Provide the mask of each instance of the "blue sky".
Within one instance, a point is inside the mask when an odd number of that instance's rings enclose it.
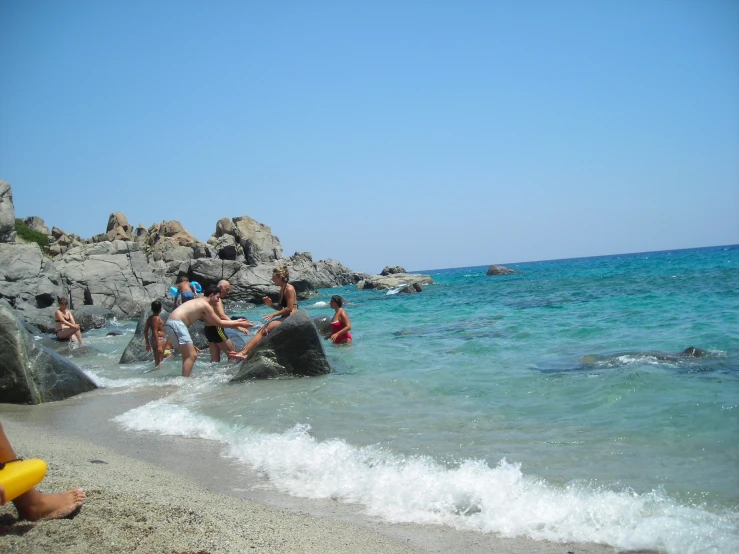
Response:
[[[287,254],[309,250],[315,259],[335,258],[352,269],[377,273],[386,265],[401,265],[410,270],[492,264],[739,243],[739,2],[731,0],[551,1],[196,2],[188,1],[0,1],[3,42],[0,57],[0,177],[11,183],[17,217],[40,215],[48,224],[87,237],[104,231],[110,213],[121,210],[133,225],[176,219],[203,242],[213,234],[218,218],[247,215],[271,227]]]

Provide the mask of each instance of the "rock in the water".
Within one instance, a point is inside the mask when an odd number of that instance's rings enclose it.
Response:
[[[326,316],[319,316],[313,318],[313,322],[320,336],[324,338],[332,334],[331,323],[332,317]]]
[[[400,292],[418,292],[422,291],[422,285],[432,284],[433,280],[430,276],[422,274],[395,273],[385,276],[367,276],[357,284],[357,289],[362,290],[372,289],[383,290],[399,287],[404,287]],[[413,291],[408,288],[406,287],[412,287]]]
[[[505,275],[521,273],[521,271],[508,268],[504,266],[490,265],[487,271],[486,275],[490,276],[493,275]]]
[[[385,276],[402,273],[403,274],[407,273],[405,269],[403,267],[399,266],[386,266],[382,271],[380,275]]]
[[[0,403],[33,404],[60,400],[97,388],[95,384],[75,365],[58,354],[36,343],[6,301],[0,301],[0,373]]]
[[[95,329],[105,328],[108,322],[116,318],[112,310],[99,306],[83,305],[75,309],[73,313],[76,322],[81,328],[83,332]]]
[[[253,379],[261,379],[292,376],[316,376],[330,373],[330,367],[326,358],[322,343],[312,319],[305,310],[300,309],[284,321],[257,346],[246,359],[240,362],[233,371],[235,375],[230,382],[238,382]]]

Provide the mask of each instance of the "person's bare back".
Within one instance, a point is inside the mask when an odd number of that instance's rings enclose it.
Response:
[[[170,314],[169,319],[182,321],[188,327],[198,320],[203,319],[210,325],[219,325],[221,320],[216,314],[207,297],[200,297],[184,303],[179,306]]]
[[[220,302],[219,291],[216,285],[211,285],[206,292],[204,297],[191,300],[177,307],[170,315],[165,327],[165,333],[174,346],[176,341],[183,360],[182,376],[189,377],[196,359],[198,351],[194,345],[187,328],[196,321],[202,319],[209,325],[214,325],[226,328],[233,328],[248,334],[248,329],[252,324],[243,318],[233,320],[219,317],[214,308]]]

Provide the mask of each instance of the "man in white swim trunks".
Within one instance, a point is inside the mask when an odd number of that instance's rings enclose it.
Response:
[[[173,345],[177,344],[183,359],[182,366],[182,373],[183,377],[189,377],[198,354],[188,331],[188,327],[198,320],[203,319],[206,324],[227,328],[234,328],[246,334],[252,325],[249,321],[243,318],[238,320],[224,319],[218,316],[214,308],[220,301],[220,291],[216,285],[210,285],[203,296],[184,303],[177,307],[170,315],[165,326],[166,335]]]

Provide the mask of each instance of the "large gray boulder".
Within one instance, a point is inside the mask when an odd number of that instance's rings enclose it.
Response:
[[[313,322],[320,336],[324,338],[324,339],[332,334],[331,323],[332,317],[328,316],[317,316],[313,318]]]
[[[239,382],[252,379],[262,379],[293,376],[316,376],[330,373],[331,369],[326,358],[322,343],[312,319],[305,310],[301,309],[289,317],[255,347],[247,358],[239,363],[232,371],[234,375],[230,382]]]
[[[19,244],[9,243],[0,243],[0,297],[6,300],[21,313],[24,319],[46,332],[53,332],[53,315],[56,309],[55,304],[58,297],[65,295],[61,275],[51,260],[46,257],[36,243]]]
[[[368,276],[357,284],[357,289],[362,290],[374,289],[379,290],[384,290],[394,288],[401,288],[400,292],[421,292],[422,286],[433,283],[433,279],[429,275],[419,274],[395,273],[384,276],[379,275],[375,276]]]
[[[95,384],[75,365],[58,354],[36,343],[33,338],[26,330],[7,302],[0,300],[0,403],[35,404],[60,400],[97,388]]]
[[[215,233],[208,241],[220,259],[240,261],[250,265],[268,264],[282,258],[282,247],[278,237],[274,236],[269,226],[262,224],[247,216],[242,216],[231,219],[223,218],[217,222]]]
[[[109,321],[115,320],[115,315],[113,311],[101,306],[83,305],[75,310],[73,314],[76,322],[81,327],[82,333],[93,329],[98,329],[105,328]]]
[[[106,237],[108,241],[119,240],[123,240],[125,241],[132,240],[133,236],[133,227],[129,225],[126,216],[121,212],[115,212],[109,216],[109,218],[106,230]]]
[[[119,318],[128,319],[138,316],[158,297],[164,297],[166,287],[150,269],[140,244],[132,241],[114,241],[83,245],[72,248],[55,260],[55,264],[63,278],[68,289],[73,308],[86,304],[108,308]]]
[[[15,239],[15,214],[11,188],[9,183],[0,178],[0,242],[13,242]]]
[[[279,238],[273,235],[270,227],[259,222],[247,216],[233,218],[234,235],[243,250],[247,264],[254,265],[262,263],[269,263],[282,257],[282,247],[280,243]]]

